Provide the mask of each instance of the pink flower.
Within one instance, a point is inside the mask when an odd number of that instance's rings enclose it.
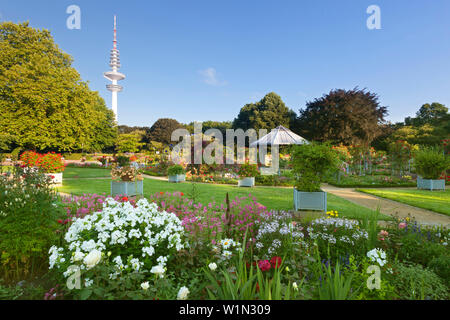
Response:
[[[260,260],[258,263],[258,268],[259,266],[260,270],[264,272],[265,271],[270,270],[271,266],[270,262],[267,260]]]
[[[379,234],[381,236],[387,237],[389,234],[387,231],[383,230],[381,230]]]
[[[383,230],[381,230],[378,235],[378,236],[382,242],[383,241],[384,241],[387,236],[388,238],[389,233],[387,231]]]
[[[399,223],[398,227],[399,229],[403,229],[406,228],[407,224],[404,222],[400,222],[402,223]]]

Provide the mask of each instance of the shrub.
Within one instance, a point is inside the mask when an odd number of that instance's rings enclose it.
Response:
[[[258,168],[256,164],[243,164],[239,167],[238,174],[241,178],[254,177],[258,176],[259,175]]]
[[[162,278],[167,270],[171,268],[171,262],[175,253],[185,248],[186,245],[182,223],[175,215],[164,211],[159,211],[157,205],[144,199],[137,202],[135,206],[128,202],[120,203],[108,197],[101,212],[97,212],[80,219],[75,218],[72,224],[65,235],[65,242],[62,247],[53,246],[50,250],[49,264],[51,269],[56,269],[66,278],[73,274],[77,269],[68,267],[75,265],[81,273],[83,289],[75,291],[75,295],[80,294],[83,298],[92,294],[90,288],[107,287],[112,284],[119,291],[132,290],[128,287],[118,288],[116,279],[120,280],[126,277],[137,277],[137,281],[143,280],[143,276],[154,278]],[[95,277],[98,273],[101,277]]]
[[[22,161],[23,165],[29,168],[37,166],[37,163],[41,155],[33,151],[26,151],[20,155],[20,161]]]
[[[257,222],[258,231],[256,237],[256,242],[254,250],[254,254],[263,259],[269,259],[274,256],[288,256],[291,252],[294,246],[298,246],[304,237],[303,229],[300,225],[293,221],[293,217],[292,214],[285,212],[271,212],[261,215],[261,221]]]
[[[63,172],[65,168],[64,163],[60,154],[58,154],[51,152],[53,153],[48,153],[44,155],[41,155],[37,163],[37,167],[39,167],[43,172],[48,173],[58,173]]]
[[[297,178],[296,185],[297,191],[314,192],[320,191],[320,185],[324,178],[324,175],[329,171],[335,171],[338,169],[339,161],[338,153],[329,146],[325,144],[315,144],[296,146],[293,148],[293,152],[291,160],[293,171]]]
[[[169,176],[172,176],[185,174],[185,172],[184,168],[180,165],[175,165],[170,167],[169,167],[167,171]]]
[[[123,167],[128,166],[130,165],[130,161],[129,157],[125,156],[117,156],[114,158],[114,162],[118,165],[116,166]]]
[[[441,150],[434,148],[430,147],[426,147],[417,152],[414,160],[414,164],[417,174],[421,176],[424,179],[432,179],[434,180],[439,178],[443,172],[447,170],[450,166],[450,157],[446,156]]]
[[[432,271],[428,269],[424,269],[421,265],[413,264],[405,264],[399,263],[393,267],[394,271],[393,278],[397,293],[400,299],[407,300],[415,300],[419,299],[424,300],[448,300],[448,290],[439,277]]]
[[[83,154],[79,153],[65,153],[67,154],[63,154],[65,160],[81,160],[83,158]]]
[[[446,282],[447,286],[449,286],[450,284],[450,256],[446,255],[441,255],[431,260],[428,266],[432,270]]]
[[[307,238],[317,242],[319,250],[322,255],[327,255],[334,259],[351,254],[362,253],[365,248],[365,244],[368,239],[368,233],[366,230],[360,229],[358,221],[339,218],[328,218],[315,219],[306,230],[307,232]]]
[[[445,255],[448,249],[443,245],[438,243],[432,242],[427,240],[425,236],[418,232],[416,233],[407,233],[398,240],[400,244],[398,251],[398,255],[399,259],[416,263],[426,266],[435,258],[440,256]]]
[[[44,155],[37,153],[33,151],[26,151],[21,155],[20,160],[22,161],[24,166],[29,168],[36,167],[43,171],[45,173],[59,173],[64,171],[65,167],[62,158],[61,154],[57,154],[53,152],[50,152]]]
[[[1,198],[0,205],[0,275],[6,281],[12,282],[35,277],[48,269],[46,254],[51,245],[60,238],[55,234],[58,227],[57,219],[63,216],[62,209],[56,205],[57,195],[49,185],[50,179],[40,173],[29,171],[25,174],[21,168],[16,168],[15,174],[8,174],[0,176],[0,194]]]

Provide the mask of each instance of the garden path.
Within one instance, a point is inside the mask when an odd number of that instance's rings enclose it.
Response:
[[[375,211],[379,205],[380,209],[380,212],[384,214],[404,219],[409,215],[417,221],[417,223],[424,225],[442,225],[446,227],[450,227],[450,217],[439,213],[401,203],[391,200],[359,192],[351,188],[340,188],[328,185],[325,185],[321,188],[325,191],[357,204],[371,209]]]

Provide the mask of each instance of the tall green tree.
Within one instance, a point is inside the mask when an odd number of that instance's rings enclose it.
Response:
[[[226,132],[226,130],[231,129],[232,129],[232,122],[230,121],[212,121],[208,120],[210,121],[203,121],[202,124],[202,131],[204,134],[207,130],[212,129],[218,129],[222,134],[225,138]],[[187,130],[191,133],[194,133],[194,122],[192,122],[185,126]]]
[[[347,145],[354,144],[358,144],[369,146],[382,132],[382,126],[385,121],[385,117],[388,113],[386,107],[380,106],[377,94],[355,88],[351,90],[336,89],[327,94],[322,97],[307,103],[306,108],[301,110],[296,126],[295,131],[299,133],[307,139],[318,141],[329,141],[335,143],[342,143]]]
[[[416,118],[407,117],[404,122],[396,124],[394,132],[389,136],[385,138],[386,142],[391,144],[399,140],[404,140],[413,145],[437,146],[441,146],[444,139],[450,139],[450,114],[447,107],[439,103],[435,102],[431,104],[424,104],[416,114]]]
[[[436,102],[430,103],[432,104],[427,103],[423,105],[416,114],[416,118],[409,117],[405,118],[405,125],[422,126],[420,125],[440,123],[439,122],[448,115],[448,108],[443,104]]]
[[[145,131],[136,131],[129,133],[119,134],[119,135],[116,142],[116,150],[120,153],[128,153],[126,152],[134,153],[139,152],[141,149],[145,144],[141,142],[142,138],[145,134]]]
[[[178,120],[165,118],[163,119],[158,119],[155,123],[151,128],[148,137],[148,141],[154,141],[162,143],[168,145],[173,143],[171,139],[173,131],[181,128],[185,128],[185,126],[177,121]]]
[[[295,113],[287,107],[278,94],[271,92],[265,96],[262,100],[256,103],[251,103],[244,106],[233,123],[233,129],[243,129],[244,131],[248,129],[253,129],[257,130],[264,129],[270,130],[282,125],[289,128],[293,119],[296,117]]]
[[[98,93],[90,90],[86,82],[81,81],[80,75],[72,66],[73,58],[59,49],[48,30],[39,30],[31,28],[28,23],[16,24],[9,22],[0,23],[0,132],[15,138],[14,144],[19,147],[40,150],[68,151],[102,149],[114,144],[115,133],[113,116]]]

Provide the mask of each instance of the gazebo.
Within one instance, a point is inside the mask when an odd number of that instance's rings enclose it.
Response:
[[[296,144],[294,145],[310,144],[307,140],[291,131],[283,126],[279,126],[268,134],[257,141],[253,142],[250,146],[251,148],[255,148],[258,146],[270,146],[291,145]],[[272,151],[272,168],[275,160],[276,167],[280,168],[279,167],[279,149],[275,147]],[[278,175],[282,172],[278,169]]]

